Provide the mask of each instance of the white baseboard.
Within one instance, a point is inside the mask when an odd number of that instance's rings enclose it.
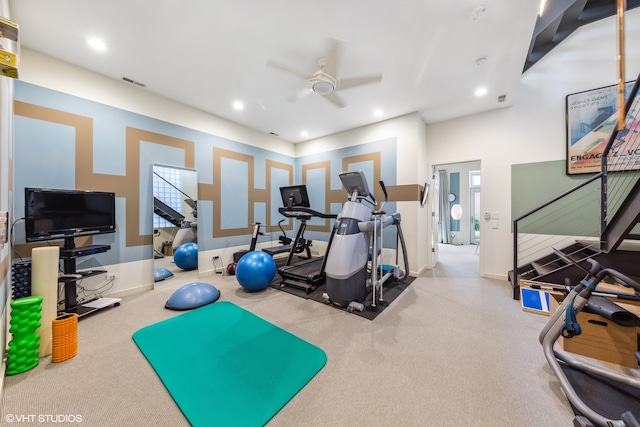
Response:
[[[502,275],[490,273],[485,273],[481,275],[483,276],[482,277],[498,280],[504,281],[508,281],[508,275]]]
[[[148,285],[144,285],[137,287],[124,290],[110,293],[105,293],[104,297],[120,297],[137,293],[148,290],[153,290],[154,286],[153,284],[146,284]]]

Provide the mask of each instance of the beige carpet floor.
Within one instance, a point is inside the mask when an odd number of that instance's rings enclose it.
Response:
[[[179,426],[188,424],[164,387],[130,337],[137,329],[181,313],[164,309],[164,304],[171,294],[182,285],[197,280],[214,284],[221,292],[221,300],[231,301],[294,334],[324,349],[328,357],[327,366],[269,422],[268,426],[571,426],[573,415],[544,358],[537,336],[547,317],[521,311],[519,302],[511,299],[510,283],[478,277],[478,255],[473,246],[442,245],[439,266],[418,277],[374,322],[311,300],[307,300],[270,288],[258,293],[247,293],[237,284],[235,277],[215,274],[197,278],[197,273],[176,270],[174,278],[157,284],[156,289],[124,297],[121,306],[105,310],[79,321],[79,355],[61,364],[44,357],[37,367],[27,372],[6,378],[1,407],[0,425],[87,426]],[[32,416],[34,423],[19,423],[12,417]],[[272,368],[256,354],[254,362]],[[215,413],[211,413],[211,425],[216,427]]]

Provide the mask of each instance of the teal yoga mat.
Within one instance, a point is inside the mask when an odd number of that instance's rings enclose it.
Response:
[[[326,355],[323,350],[229,302],[217,302],[143,328],[133,334],[134,341],[154,369],[189,422],[194,426],[260,426],[266,423],[301,389],[322,369],[326,362]]]

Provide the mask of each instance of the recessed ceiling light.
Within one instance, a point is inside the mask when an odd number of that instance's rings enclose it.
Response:
[[[475,91],[475,95],[478,96],[482,96],[486,94],[487,94],[488,90],[486,89],[488,88],[482,87],[480,88],[479,88]]]
[[[376,109],[374,112],[374,116],[379,117],[383,115],[383,110],[381,109]]]
[[[87,43],[94,49],[100,51],[104,51],[108,50],[106,44],[100,39],[95,37],[93,38],[88,39]]]
[[[239,111],[244,109],[244,104],[240,101],[234,101],[233,106],[234,109]]]
[[[301,134],[302,137],[307,137],[309,135],[307,131],[302,131]]]

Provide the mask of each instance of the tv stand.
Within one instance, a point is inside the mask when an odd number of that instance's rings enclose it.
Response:
[[[105,252],[111,249],[110,245],[94,245],[76,248],[72,238],[66,238],[65,243],[60,252],[60,257],[63,261],[63,275],[57,280],[64,285],[65,303],[65,307],[63,311],[66,313],[76,313],[80,317],[90,314],[102,308],[86,307],[78,304],[77,287],[77,282],[85,278],[101,274],[105,274],[107,270],[92,270],[88,272],[77,272],[76,267],[76,259],[80,257]]]

